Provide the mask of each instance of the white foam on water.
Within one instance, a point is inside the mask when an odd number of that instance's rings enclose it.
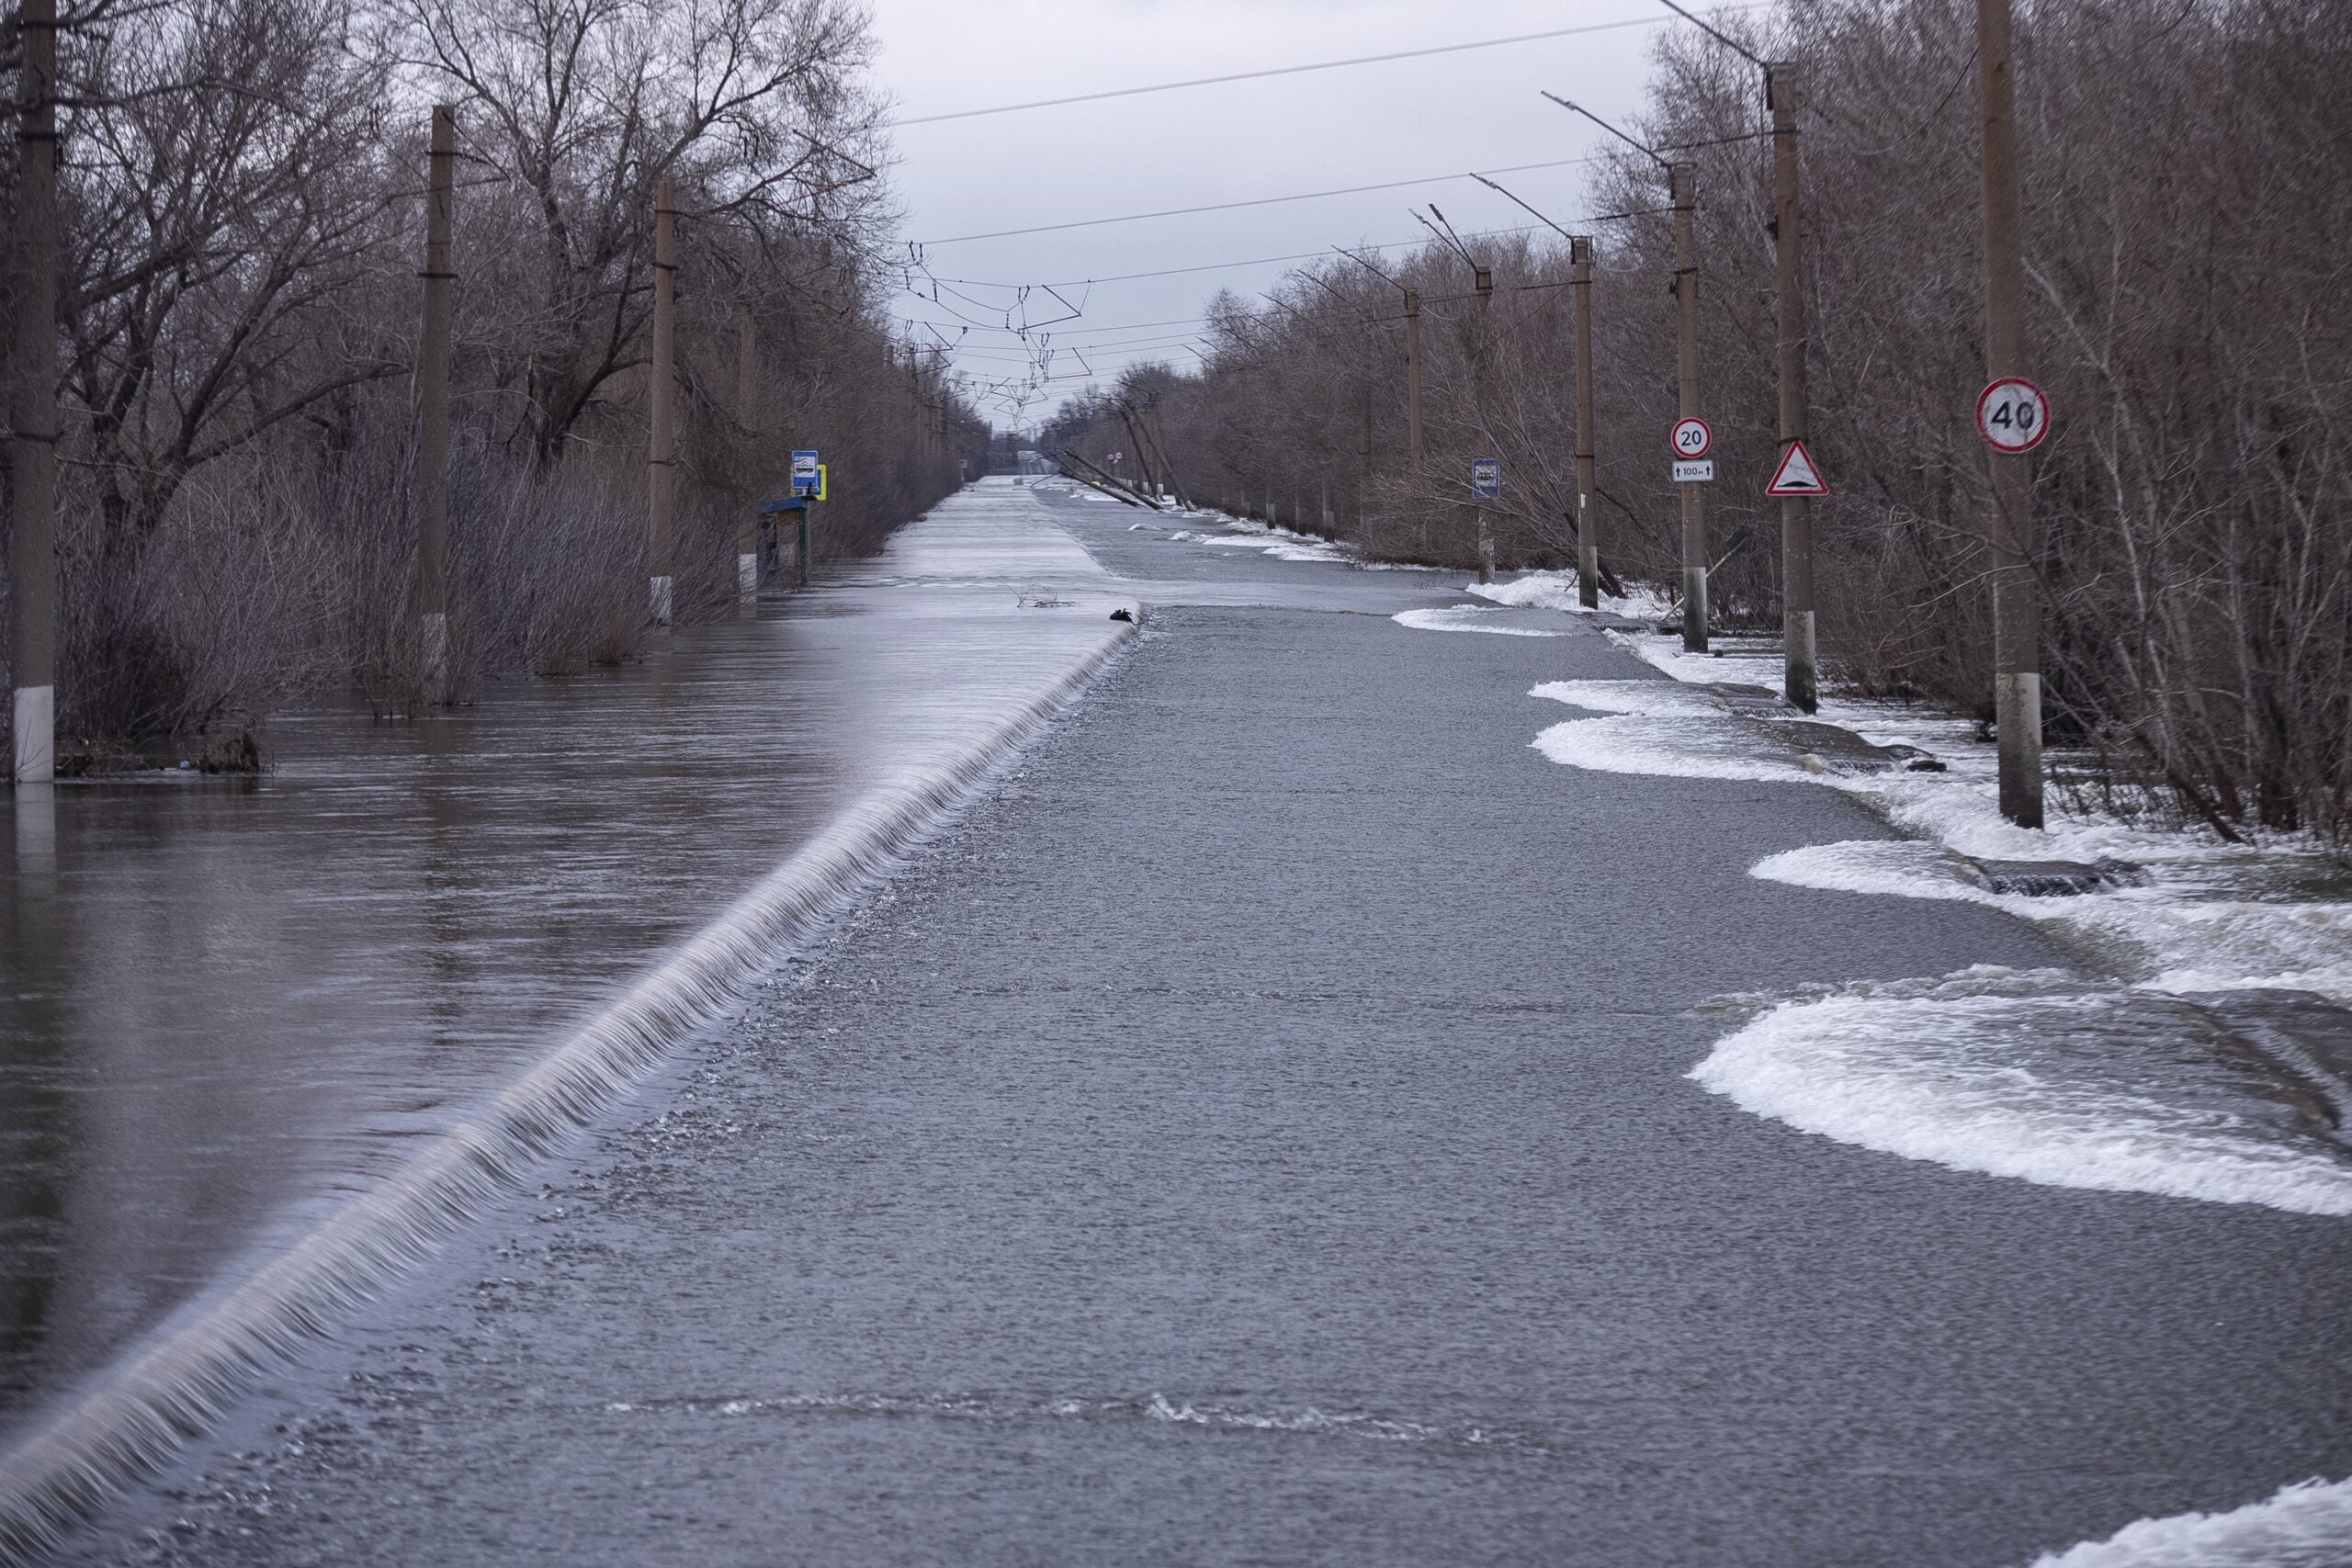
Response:
[[[1808,846],[1766,857],[1750,868],[1750,876],[1811,889],[2003,905],[2006,900],[1983,889],[1968,877],[1960,862],[1939,846],[1914,840],[1867,840]]]
[[[1556,724],[1539,733],[1531,744],[1552,761],[1593,772],[1681,778],[1804,783],[1807,775],[1795,764],[1764,754],[1702,724],[1683,724],[1644,717],[1618,716]]]
[[[1418,608],[1396,613],[1392,618],[1401,625],[1417,629],[1454,632],[1476,632],[1521,637],[1552,637],[1568,635],[1564,632],[1518,625],[1496,625],[1482,618],[1500,613],[1498,608],[1470,605],[1458,605],[1437,608]]]
[[[1956,856],[1935,843],[1914,840],[1845,840],[1770,855],[1750,869],[1757,878],[1817,889],[1980,903],[2035,923],[2125,980],[2147,988],[2181,993],[2259,987],[2305,990],[2352,1003],[2352,904],[2287,897],[2276,865],[2254,856],[2224,870],[2209,863],[2197,879],[2160,863],[2141,863],[2151,885],[2056,897],[1996,894],[1975,886]]]
[[[1091,1398],[1066,1396],[1032,1399],[985,1393],[905,1395],[870,1393],[658,1399],[607,1403],[603,1408],[608,1414],[655,1416],[676,1414],[741,1416],[879,1416],[955,1421],[1089,1420],[1135,1421],[1205,1430],[1357,1438],[1382,1441],[1542,1450],[1545,1445],[1505,1428],[1479,1424],[1437,1424],[1355,1410],[1327,1410],[1311,1405],[1292,1409],[1252,1409],[1156,1392],[1141,1398]]]
[[[2136,1521],[2109,1537],[2037,1557],[2029,1568],[2342,1568],[2352,1560],[2352,1479],[2332,1483],[2316,1478],[2287,1485],[2268,1499],[2232,1510],[2190,1513]]]
[[[1780,1002],[1721,1041],[1689,1077],[1749,1111],[1836,1141],[1964,1170],[2061,1187],[2152,1193],[2334,1216],[2352,1215],[2352,1159],[2316,1129],[2304,1125],[2258,1066],[2221,1057],[2171,998],[2052,971],[1975,966],[1939,978],[1862,983]]]
[[[1664,680],[1610,680],[1575,679],[1542,682],[1530,689],[1529,695],[1601,714],[1705,718],[1719,717],[1722,710],[1711,697],[1675,682]]]
[[[1748,728],[1732,724],[1712,697],[1679,683],[1661,680],[1568,680],[1539,683],[1529,694],[1609,716],[1563,721],[1541,731],[1530,743],[1550,761],[1588,771],[1668,777],[1778,782],[1813,782],[1792,752]]]

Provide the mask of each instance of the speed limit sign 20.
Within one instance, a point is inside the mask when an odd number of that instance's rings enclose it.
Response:
[[[1976,423],[1981,437],[1996,452],[2015,455],[2031,450],[2042,441],[2049,429],[2049,404],[2046,395],[2033,383],[2020,378],[2007,378],[1994,381],[1981,394],[1976,406]]]
[[[1712,429],[1703,420],[1694,417],[1680,419],[1672,428],[1670,442],[1677,457],[1685,459],[1695,459],[1704,457],[1712,447]]]

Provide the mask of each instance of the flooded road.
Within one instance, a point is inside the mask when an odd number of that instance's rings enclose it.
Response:
[[[16,797],[0,947],[9,1004],[0,1026],[0,1450],[28,1414],[228,1277],[266,1258],[383,1179],[613,1000],[631,979],[846,813],[899,790],[997,728],[1125,629],[1108,616],[1127,596],[1022,492],[1006,487],[967,491],[834,583],[753,622],[690,628],[626,669],[492,686],[478,705],[401,724],[372,723],[365,711],[295,714],[272,724],[273,770],[258,781],[181,778],[60,786],[52,798]]]
[[[2352,1521],[2339,1158],[2263,1078],[2155,992],[2131,997],[1999,899],[1889,894],[1921,845],[1783,759],[1737,756],[1682,705],[1682,690],[1568,615],[1461,603],[1452,576],[1354,570],[1316,542],[1009,488],[967,497],[953,516],[1003,523],[1010,570],[977,533],[926,535],[786,623],[711,636],[871,637],[910,660],[895,682],[831,666],[846,689],[1001,713],[1007,671],[1043,692],[1097,655],[1122,595],[1148,607],[1134,648],[1021,737],[1035,743],[851,915],[816,931],[788,916],[800,871],[899,784],[831,782],[841,808],[687,887],[610,869],[596,931],[696,898],[703,925],[577,981],[610,1001],[579,1028],[550,983],[551,1022],[397,1162],[324,1115],[282,1133],[356,1195],[308,1230],[326,1185],[268,1214],[299,1262],[369,1214],[437,1240],[365,1294],[310,1296],[330,1330],[278,1355],[284,1321],[232,1325],[267,1376],[195,1407],[212,1430],[94,1514],[55,1553],[66,1564],[609,1563],[1436,1562],[1984,1568],[2340,1564]],[[532,1118],[481,1109],[560,1103],[691,1032],[557,1160],[512,1160],[486,1190],[431,1151],[535,1150]],[[660,796],[674,863],[708,848],[681,819],[763,806],[721,760]],[[928,750],[844,698],[831,721],[916,778],[959,745],[936,712]],[[473,899],[551,881],[543,795]],[[288,1296],[237,1258],[179,1314]],[[944,678],[913,648],[1015,645]],[[816,794],[816,746],[777,751],[771,778]],[[458,1193],[464,1224],[384,1204],[417,1190]],[[592,819],[605,840],[632,826],[626,805]],[[2233,1169],[2235,1187],[2146,1176]],[[413,1047],[401,1084],[439,1082]]]

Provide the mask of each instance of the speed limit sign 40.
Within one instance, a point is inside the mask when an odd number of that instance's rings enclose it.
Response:
[[[2041,442],[2049,429],[2049,404],[2045,394],[2033,383],[2020,378],[2007,378],[1994,381],[1982,392],[1976,405],[1976,423],[1981,437],[1996,452],[2014,455],[2030,451]]]
[[[1694,417],[1680,419],[1673,427],[1670,438],[1671,445],[1677,457],[1685,459],[1694,459],[1704,457],[1712,447],[1712,429],[1703,420]]]

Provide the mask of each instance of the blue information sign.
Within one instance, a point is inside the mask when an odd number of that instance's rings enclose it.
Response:
[[[813,449],[795,449],[791,455],[791,490],[797,495],[813,494],[820,489],[820,453]]]
[[[1501,485],[1500,463],[1498,458],[1480,458],[1473,461],[1471,481],[1474,496],[1480,499],[1494,499],[1499,497]]]

